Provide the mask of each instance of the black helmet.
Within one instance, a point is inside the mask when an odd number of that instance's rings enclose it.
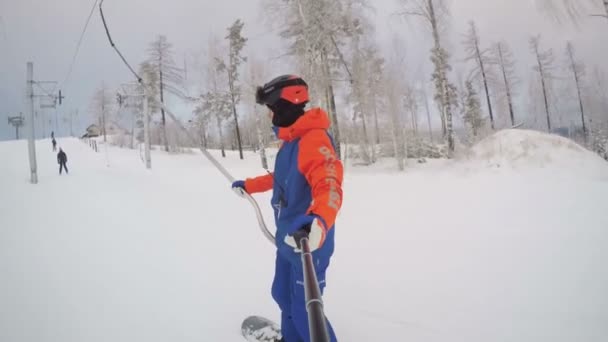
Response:
[[[308,86],[302,78],[294,75],[284,75],[276,78],[267,83],[263,86],[257,88],[256,95],[256,102],[261,105],[273,106],[281,99],[296,105],[304,105],[309,101]]]

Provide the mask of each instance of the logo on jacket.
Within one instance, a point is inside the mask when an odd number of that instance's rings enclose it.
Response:
[[[337,179],[338,175],[335,164],[336,158],[335,156],[329,148],[324,146],[319,149],[319,152],[324,156],[325,160],[325,167],[327,176],[325,181],[329,186],[329,199],[328,206],[336,210],[339,210],[340,202],[340,196],[337,190]]]

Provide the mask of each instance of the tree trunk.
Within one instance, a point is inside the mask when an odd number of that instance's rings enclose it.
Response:
[[[583,132],[585,140],[587,137],[587,129],[585,119],[585,115],[584,108],[579,81],[579,78],[577,73],[575,73],[576,84],[577,86],[577,90],[581,115],[581,119]]]
[[[447,139],[447,127],[446,120],[445,109],[440,105],[438,109],[439,109],[439,113],[442,127],[442,137],[444,140]]]
[[[370,142],[368,134],[366,115],[365,115],[369,107],[367,99],[362,93],[361,88],[361,84],[353,82],[352,87],[355,97],[360,101],[355,108],[353,115],[353,124],[356,136],[358,129],[356,119],[359,118],[361,122],[361,134],[362,146],[359,147],[362,152],[364,161],[367,165],[374,163],[372,148],[370,151]],[[348,133],[346,138],[349,138]]]
[[[370,143],[369,139],[368,134],[366,119],[364,113],[361,113],[361,118],[363,134],[364,149],[365,149],[367,155],[371,157],[370,158],[369,162],[374,164],[373,156],[371,156],[370,149]]]
[[[411,105],[410,110],[412,125],[413,133],[416,138],[418,137],[418,127],[417,108],[413,105]]]
[[[330,82],[328,89],[330,103],[331,113],[332,113],[331,118],[333,130],[333,134],[336,152],[336,156],[337,155],[339,159],[341,155],[340,131],[337,116],[337,112],[333,87]]]
[[[551,122],[549,104],[545,76],[545,72],[537,44],[535,47],[535,51],[537,59],[538,67],[543,94],[546,113],[547,125],[549,134],[551,131]]]
[[[449,88],[446,71],[444,65],[437,66],[439,75],[442,101],[442,111],[445,118],[445,133],[447,140],[449,153],[454,152],[455,147],[454,145],[453,128],[451,106],[448,94]],[[431,18],[430,17],[431,22],[435,47],[438,51],[442,50],[440,42],[439,32],[434,7],[433,0],[428,0],[429,9]]]
[[[401,98],[396,92],[398,87],[397,88],[395,79],[387,79],[388,87],[388,110],[391,121],[391,132],[394,154],[397,161],[398,169],[402,172],[405,168],[405,153],[404,149],[405,145],[403,135],[403,128],[399,118],[399,111],[400,107],[399,103]],[[391,75],[391,78],[396,77]]]
[[[434,139],[433,137],[431,120],[430,109],[428,103],[428,98],[426,92],[426,90],[423,94],[424,98],[425,108],[426,108],[427,120],[429,132],[431,143],[434,143]]]
[[[373,106],[374,120],[375,138],[376,144],[380,145],[380,140],[379,125],[378,121],[377,104],[375,97],[373,100]]]
[[[220,114],[216,114],[217,123],[218,127],[219,136],[219,140],[221,152],[222,157],[226,158],[226,154],[225,152],[223,135],[221,119],[219,115]]]
[[[478,61],[482,75],[483,81],[486,97],[488,108],[491,125],[492,130],[495,130],[495,125],[492,105],[489,93],[489,89],[488,82],[486,74],[485,67],[479,46],[479,43],[476,38],[475,43],[476,53]],[[473,25],[474,33],[475,37],[477,37],[477,33]]]
[[[130,149],[134,149],[134,141],[135,123],[135,116],[133,113],[131,117],[132,118],[131,123],[131,128],[130,132],[131,136],[130,143]]]
[[[448,103],[446,106],[446,125],[448,145],[449,156],[451,157],[453,152],[455,151],[455,144],[453,130],[453,121],[451,109],[451,105]]]
[[[106,131],[106,127],[105,108],[105,93],[104,91],[102,98],[102,130],[104,138],[104,142],[107,142]]]
[[[571,63],[571,67],[577,89],[581,119],[583,132],[585,143],[587,139],[587,129],[585,119],[584,107],[581,93],[580,80],[579,74],[574,58],[574,54],[572,46],[569,43],[567,48],[568,52],[568,55]],[[608,3],[608,0],[604,0],[607,1]]]
[[[393,123],[391,132],[393,143],[393,148],[396,160],[397,160],[398,168],[402,172],[405,168],[404,158],[402,149],[403,147],[402,139],[400,139],[401,133],[401,129],[400,129],[396,113],[391,113],[392,121]]]
[[[401,127],[401,145],[403,156],[403,157],[406,161],[409,157],[407,145],[408,145],[407,136],[408,138],[406,119],[406,114],[404,114],[403,121],[403,123]]]
[[[506,68],[502,47],[502,46],[499,42],[498,47],[499,57],[501,69],[503,76],[507,98],[511,121],[512,127],[516,126],[514,115],[514,110],[512,96],[510,87],[509,82],[507,77]]]
[[[236,109],[236,105],[233,96],[233,114],[235,122],[235,126],[237,143],[238,146],[240,159],[243,160],[244,158],[243,154],[241,137],[240,132],[238,121],[238,117]]]
[[[361,146],[361,150],[363,153],[363,158],[365,163],[369,164],[373,163],[371,156],[370,149],[370,144],[367,133],[367,125],[363,112],[356,113],[355,111],[355,118],[359,116],[361,123],[361,133],[363,142],[363,146]],[[357,119],[353,120],[355,130],[357,130],[356,120]]]
[[[545,80],[542,71],[541,72],[541,81],[543,93],[544,101],[546,112],[546,113],[548,132],[551,132],[551,123],[549,106]]]
[[[399,121],[396,113],[393,113],[393,118],[394,122],[392,131],[395,156],[397,160],[399,170],[402,171],[405,169],[405,145],[403,137],[403,132],[398,122]]]
[[[331,74],[329,65],[325,49],[323,49],[322,54],[322,61],[325,75],[326,79],[327,92],[329,103],[329,109],[333,135],[336,153],[339,159],[341,158],[340,137],[340,131],[337,116],[337,112],[334,92],[331,80]]]
[[[257,110],[258,109],[254,109],[254,113],[255,117],[256,127],[258,143],[260,150],[260,154],[262,166],[264,169],[268,169],[268,163],[265,148],[265,143],[262,131],[261,129],[260,116]]]
[[[234,81],[231,76],[231,72],[229,70],[228,72],[229,84],[232,106],[233,116],[234,116],[236,136],[240,159],[242,160],[244,159],[243,154],[241,136],[238,121],[238,117],[236,107],[236,101],[234,89]]]
[[[480,60],[481,69],[483,80],[485,90],[487,105],[488,105],[489,115],[491,123],[491,127],[494,131],[495,129],[495,125],[493,111],[491,100],[489,93],[489,87],[484,65],[482,61]]]
[[[208,148],[206,123],[205,122],[202,118],[198,125],[199,135],[202,146],[206,149]]]
[[[162,131],[162,135],[164,142],[165,151],[169,153],[169,146],[167,137],[166,124],[165,112],[162,106],[161,107],[161,119]],[[159,77],[160,81],[159,85],[160,91],[160,101],[164,106],[164,92],[163,79],[163,75],[160,62],[159,63]]]

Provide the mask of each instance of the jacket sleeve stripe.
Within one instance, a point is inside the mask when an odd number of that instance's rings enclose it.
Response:
[[[336,156],[335,151],[327,133],[323,130],[314,130],[302,137],[299,148],[298,161],[298,169],[305,177],[312,191],[312,202],[307,213],[313,213],[321,217],[329,229],[334,225],[336,217],[342,203],[342,193],[343,167],[341,162]]]
[[[268,191],[273,188],[273,174],[267,174],[259,177],[251,178],[246,179],[245,184],[245,191],[250,194],[258,193]]]

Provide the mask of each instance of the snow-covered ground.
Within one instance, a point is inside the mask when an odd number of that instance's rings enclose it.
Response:
[[[608,164],[587,152],[529,133],[507,133],[485,141],[459,160],[418,165],[413,161],[405,174],[390,170],[391,160],[371,168],[348,167],[344,185],[345,200],[336,231],[336,251],[327,277],[326,310],[341,341],[460,341],[567,342],[608,341]],[[76,139],[58,139],[68,154],[70,175],[59,176],[55,155],[48,140],[38,141],[39,185],[30,185],[26,141],[0,143],[0,342],[30,342],[240,341],[240,322],[246,315],[259,314],[278,320],[279,313],[270,295],[275,253],[258,229],[250,205],[230,191],[228,182],[198,153],[171,156],[154,150],[152,171],[145,170],[138,152],[111,147],[96,153]],[[242,162],[232,153],[221,162],[238,178],[264,173],[256,156],[250,152]],[[270,222],[269,194],[257,196]]]

